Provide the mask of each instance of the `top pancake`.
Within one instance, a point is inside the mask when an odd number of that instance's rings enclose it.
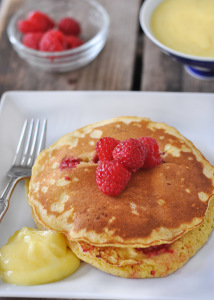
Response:
[[[192,143],[185,138],[175,129],[163,123],[153,122],[146,118],[130,117],[119,117],[89,125],[66,135],[49,148],[43,151],[39,156],[34,165],[30,182],[28,200],[33,210],[36,220],[47,228],[53,229],[62,232],[71,240],[78,240],[101,246],[120,246],[145,247],[172,242],[187,232],[203,222],[211,195],[214,193],[214,169]],[[103,136],[109,136],[121,140],[131,138],[138,138],[142,136],[150,136],[156,139],[159,145],[164,163],[150,170],[142,169],[133,174],[130,181],[124,191],[116,197],[111,197],[100,192],[96,184],[95,175],[97,164],[93,162],[95,155],[95,144]],[[62,159],[69,156],[80,158],[81,162],[74,168],[68,168],[61,170],[59,166]]]

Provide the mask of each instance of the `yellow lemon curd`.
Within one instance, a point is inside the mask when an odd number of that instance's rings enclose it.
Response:
[[[196,56],[209,57],[214,57],[214,0],[165,0],[159,4],[154,11],[151,18],[151,28],[155,37],[163,44],[177,51]]]
[[[7,244],[0,249],[0,278],[4,281],[12,284],[23,285],[32,285],[43,284],[60,280],[72,274],[80,266],[80,261],[67,246],[66,241],[63,235],[54,231],[40,231],[36,229],[30,229],[24,226],[20,231],[16,231],[14,235],[10,237]]]

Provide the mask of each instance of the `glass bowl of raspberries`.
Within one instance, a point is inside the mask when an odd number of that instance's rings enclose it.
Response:
[[[65,72],[74,70],[84,66],[96,58],[105,45],[108,34],[109,26],[109,18],[107,12],[100,4],[93,0],[42,0],[38,7],[37,1],[26,1],[22,8],[14,14],[9,23],[8,28],[8,37],[14,49],[20,57],[31,65],[48,72]]]

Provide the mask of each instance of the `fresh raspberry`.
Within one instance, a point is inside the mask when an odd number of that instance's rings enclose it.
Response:
[[[63,170],[67,168],[72,168],[76,167],[76,165],[80,163],[80,159],[72,157],[73,156],[67,156],[69,157],[64,157],[61,162],[60,165],[60,170]]]
[[[143,142],[144,145],[147,151],[146,152],[146,157],[143,168],[151,169],[152,168],[158,165],[162,162],[162,159],[159,152],[159,146],[157,142],[154,138],[148,137],[142,137],[138,139],[140,140],[139,141]]]
[[[74,35],[76,36],[80,34],[81,30],[80,24],[74,19],[69,17],[67,17],[62,19],[61,19],[58,25],[59,28],[64,34],[69,35]]]
[[[55,22],[46,14],[40,11],[33,11],[29,13],[27,19],[34,23],[36,25],[41,28],[43,28],[43,31],[46,31],[51,29],[55,26]]]
[[[115,196],[121,193],[124,189],[129,181],[132,173],[119,162],[115,160],[111,160],[113,161],[100,161],[97,168],[96,173],[96,182],[100,191],[110,196]]]
[[[146,150],[143,144],[138,139],[130,138],[128,139],[123,141],[117,145],[113,151],[113,159],[120,161],[123,165],[131,171],[135,172],[140,168],[143,166],[146,155]]]
[[[34,25],[28,20],[21,20],[19,21],[18,21],[17,25],[20,32],[24,34],[29,33],[36,32]]]
[[[95,148],[99,158],[99,160],[103,161],[104,160],[113,160],[113,156],[112,153],[114,149],[120,142],[120,141],[115,139],[111,137],[103,137],[105,138],[101,138],[96,144]]]
[[[25,34],[25,33],[34,32],[45,32],[53,28],[55,25],[54,21],[51,18],[45,14],[39,11],[33,11],[28,14],[27,19],[18,21],[18,24],[17,24],[19,31]]]
[[[67,47],[68,49],[72,49],[80,46],[83,44],[83,41],[79,38],[73,35],[67,35],[69,36],[65,36],[67,43]]]
[[[28,33],[23,36],[22,41],[23,44],[28,47],[36,50],[39,50],[39,44],[42,37],[43,37],[44,33],[39,32],[35,32],[33,33]]]
[[[65,37],[62,32],[58,30],[53,29],[45,33],[40,42],[40,50],[43,51],[55,52],[56,51],[63,51],[67,49],[67,43]]]

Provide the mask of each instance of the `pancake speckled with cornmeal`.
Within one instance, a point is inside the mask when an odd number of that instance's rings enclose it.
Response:
[[[212,230],[214,221],[213,197],[214,191],[214,169],[192,143],[184,137],[175,129],[163,123],[153,122],[146,118],[130,117],[119,117],[86,126],[66,135],[40,154],[33,168],[32,175],[29,186],[28,201],[32,208],[34,218],[37,225],[44,228],[59,231],[65,234],[73,251],[83,260],[105,271],[118,276],[140,278],[166,276],[180,267],[205,243]],[[112,197],[103,194],[96,185],[96,171],[97,167],[95,145],[98,140],[106,136],[113,137],[119,140],[149,136],[157,140],[162,155],[163,163],[150,170],[141,169],[134,173],[126,188],[118,196]],[[72,157],[79,162],[73,167],[65,168],[61,167],[63,161]]]

